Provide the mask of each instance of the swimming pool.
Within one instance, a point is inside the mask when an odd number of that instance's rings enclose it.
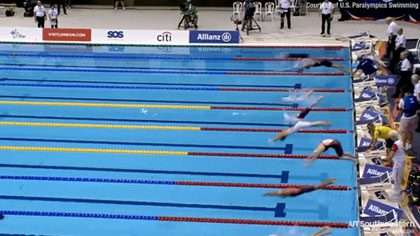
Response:
[[[163,47],[66,45],[48,44],[0,44],[0,104],[1,108],[0,133],[0,210],[6,217],[0,223],[0,234],[71,235],[254,235],[307,235],[316,231],[322,223],[342,226],[358,218],[357,192],[353,190],[321,190],[293,198],[261,197],[263,193],[277,189],[284,185],[315,185],[328,178],[337,178],[336,187],[345,189],[356,186],[356,173],[354,164],[348,161],[323,159],[317,160],[311,167],[303,168],[303,159],[295,158],[311,153],[321,140],[331,138],[339,140],[347,152],[354,152],[352,107],[349,76],[334,68],[311,68],[300,74],[285,69],[293,67],[297,60],[293,56],[306,54],[313,58],[327,58],[346,67],[350,66],[348,48]],[[282,98],[291,94],[290,89],[316,89],[313,95],[325,97],[307,117],[309,121],[327,120],[334,124],[330,127],[313,128],[318,132],[298,133],[274,144],[266,142],[280,130],[291,126],[283,120],[284,113],[294,114],[305,104],[283,102]],[[358,229],[333,228],[333,235],[358,235]],[[330,149],[325,155],[336,155]]]

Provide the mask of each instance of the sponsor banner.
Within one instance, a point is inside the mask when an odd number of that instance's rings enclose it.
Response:
[[[238,44],[240,36],[238,31],[190,31],[189,40],[190,43],[204,43],[223,44]]]
[[[188,41],[189,31],[179,31],[175,30],[171,31],[161,30],[128,30],[114,29],[110,30],[98,29],[92,29],[92,40],[94,43],[117,44],[137,44],[168,45],[185,45],[189,43]]]
[[[382,120],[382,122],[386,122],[387,120],[386,116],[383,115],[373,111],[366,109],[362,114],[360,117],[359,121],[369,121],[369,123],[376,122],[380,120]]]
[[[44,28],[43,31],[43,41],[54,41],[75,42],[91,42],[92,38],[91,33],[91,29],[70,29],[62,28],[54,29]]]
[[[376,86],[381,87],[396,87],[397,82],[398,80],[396,75],[390,75],[386,76],[374,76],[375,81],[376,85]]]
[[[367,215],[372,216],[376,216],[385,215],[389,213],[390,211],[395,210],[395,211],[397,214],[398,221],[401,219],[403,212],[401,209],[393,207],[383,203],[369,199],[363,212],[364,213]]]
[[[362,177],[364,178],[377,177],[378,177],[388,172],[391,176],[392,170],[392,168],[376,165],[366,164],[364,170]]]
[[[368,99],[372,99],[376,97],[376,93],[366,88],[364,89],[363,90],[361,94],[360,93],[359,99],[363,100]]]
[[[0,41],[7,42],[41,42],[42,40],[42,29],[36,28],[20,28],[4,27],[0,27]]]
[[[358,146],[357,149],[358,152],[366,152],[369,148],[370,144],[372,140],[372,139],[364,137],[362,137]],[[375,144],[375,149],[379,149],[383,147],[383,142],[379,141],[378,140]]]

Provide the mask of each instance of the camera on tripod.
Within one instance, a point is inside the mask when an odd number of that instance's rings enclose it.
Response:
[[[191,27],[198,28],[197,23],[198,25],[198,17],[196,8],[192,5],[191,0],[186,0],[180,4],[180,7],[181,13],[183,16],[181,20],[178,25],[178,29],[180,29],[182,27],[185,29],[187,29]]]
[[[254,16],[256,9],[255,5],[253,1],[254,0],[246,0],[245,3],[245,14],[242,26],[242,31],[246,30],[248,36],[249,34],[249,32],[253,30],[259,30],[259,32],[261,32],[261,28],[257,22],[255,21]],[[254,22],[255,26],[254,28],[253,24]]]

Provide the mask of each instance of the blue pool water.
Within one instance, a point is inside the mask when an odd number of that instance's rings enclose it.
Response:
[[[258,73],[274,73],[287,71],[297,62],[292,60],[272,61],[259,59],[286,58],[306,54],[310,57],[339,59],[333,62],[349,67],[349,49],[299,48],[180,47],[148,47],[33,44],[0,44],[0,211],[6,215],[0,223],[0,235],[20,234],[29,235],[169,235],[177,236],[196,235],[310,235],[320,227],[283,226],[255,224],[191,222],[187,220],[169,221],[157,217],[179,217],[241,220],[346,223],[358,219],[357,192],[320,190],[292,198],[261,197],[264,193],[278,188],[262,188],[263,184],[291,184],[314,185],[329,178],[338,178],[334,185],[354,187],[356,183],[355,165],[348,161],[319,159],[312,166],[304,168],[304,160],[261,157],[244,157],[248,154],[277,154],[308,155],[325,138],[339,139],[345,152],[354,152],[352,111],[313,111],[306,117],[308,121],[331,121],[332,127],[314,127],[328,132],[322,133],[296,133],[282,142],[267,143],[276,133],[269,130],[291,127],[283,118],[285,113],[292,115],[298,111],[283,111],[276,108],[303,108],[305,103],[287,103],[281,99],[293,92],[259,91],[255,89],[345,89],[343,92],[314,92],[313,96],[325,96],[316,108],[352,108],[349,75],[330,75],[340,73],[339,69],[318,67],[309,69],[304,72],[325,73],[316,75],[258,75]],[[358,229],[333,228],[333,235],[358,235]],[[254,89],[253,91],[224,91],[223,89]],[[124,153],[124,150],[143,150],[145,153]],[[329,129],[346,131],[346,133],[328,133]],[[224,187],[209,183],[230,183]],[[231,74],[237,72],[252,72],[247,75]],[[251,187],[238,184],[254,184],[258,187]],[[330,149],[326,155],[336,155]],[[179,181],[200,184],[194,186]],[[246,129],[259,129],[253,133]],[[233,60],[247,58],[253,60]]]

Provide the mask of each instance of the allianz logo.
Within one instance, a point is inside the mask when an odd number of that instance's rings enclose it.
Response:
[[[380,176],[384,174],[386,172],[382,172],[375,169],[368,169],[366,173],[372,175],[376,176]]]
[[[201,33],[198,34],[197,39],[198,40],[216,40],[220,41],[227,42],[231,41],[232,37],[232,35],[230,33],[226,32],[221,35],[217,34]]]
[[[370,119],[374,119],[375,117],[367,113],[366,112],[363,116],[363,118],[370,120]]]

